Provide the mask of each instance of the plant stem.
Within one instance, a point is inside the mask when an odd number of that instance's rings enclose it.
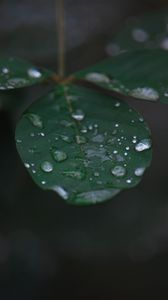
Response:
[[[57,27],[57,31],[58,49],[58,75],[62,78],[64,77],[65,73],[65,9],[64,0],[56,0],[56,13]]]

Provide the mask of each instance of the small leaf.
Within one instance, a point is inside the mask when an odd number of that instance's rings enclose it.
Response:
[[[143,50],[130,52],[122,54],[110,59],[108,59],[96,65],[91,67],[84,71],[77,73],[77,77],[82,77],[99,85],[111,90],[114,90],[123,94],[126,95],[132,96],[136,98],[152,101],[160,101],[164,103],[168,103],[168,54],[165,50],[155,49],[153,50]]]
[[[139,114],[130,108],[127,104],[114,99],[106,95],[81,87],[72,85],[68,86],[60,86],[48,95],[44,97],[34,104],[25,112],[17,126],[16,133],[16,138],[17,148],[24,163],[33,179],[41,188],[52,190],[56,192],[69,203],[82,205],[105,201],[117,194],[120,190],[136,186],[140,181],[145,170],[150,165],[151,157],[151,146],[150,133],[147,125]],[[141,168],[143,172],[137,172]]]
[[[123,28],[113,39],[113,41],[106,46],[106,50],[107,54],[114,56],[119,54],[123,52],[144,49],[148,49],[159,48],[163,49],[168,50],[168,25],[167,21],[168,9],[163,8],[161,11],[153,13],[148,13],[138,17],[130,19],[126,24],[124,24]]]
[[[53,72],[44,69],[40,69],[36,67],[30,63],[20,59],[14,58],[1,58],[0,61],[0,90],[7,90],[25,87],[28,86],[39,83],[52,76]]]

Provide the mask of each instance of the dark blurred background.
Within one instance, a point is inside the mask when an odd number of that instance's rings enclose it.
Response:
[[[146,173],[141,183],[137,188],[123,192],[110,201],[97,206],[80,208],[66,205],[55,193],[42,191],[34,184],[24,168],[16,151],[14,140],[14,132],[16,122],[24,108],[39,96],[46,92],[49,87],[38,86],[10,93],[0,93],[0,300],[9,299],[75,299],[163,299],[168,299],[168,189],[167,185],[168,161],[167,155],[168,151],[168,105],[134,102],[129,103],[144,115],[151,128],[154,142],[154,152],[152,166]],[[126,20],[130,17],[158,10],[168,4],[166,0],[65,0],[66,6],[67,70],[68,73],[90,65],[107,56],[106,47],[113,39],[114,34],[123,27]],[[56,69],[56,55],[57,49],[55,17],[56,13],[56,0],[21,0],[0,0],[0,55],[9,55],[21,57],[30,60],[39,65]]]

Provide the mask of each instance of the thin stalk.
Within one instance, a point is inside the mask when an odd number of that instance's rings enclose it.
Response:
[[[62,78],[64,77],[65,73],[65,5],[64,0],[56,0],[56,12],[57,30],[58,49],[58,75]]]

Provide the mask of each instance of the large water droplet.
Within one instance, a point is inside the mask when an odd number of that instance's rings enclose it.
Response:
[[[145,171],[145,168],[144,167],[140,167],[135,170],[135,175],[138,176],[138,177],[143,175]]]
[[[50,161],[46,161],[41,164],[41,168],[44,172],[49,173],[53,171],[53,167],[52,163],[48,162]]]
[[[82,121],[84,119],[85,115],[82,110],[78,109],[76,111],[72,112],[72,118],[78,121]]]
[[[159,98],[159,93],[155,90],[153,88],[147,87],[138,87],[140,88],[133,89],[130,94],[134,97],[142,99],[145,99],[153,101],[157,101]]]
[[[3,67],[2,70],[2,72],[4,75],[9,74],[9,69],[7,67]]]
[[[30,168],[30,164],[28,163],[24,163],[24,165],[28,170]]]
[[[42,76],[41,72],[34,68],[30,68],[28,71],[28,74],[30,77],[38,79],[39,78]]]
[[[39,115],[31,113],[28,113],[26,116],[30,121],[32,124],[32,125],[41,129],[43,128],[43,123],[41,117]]]
[[[126,169],[122,166],[115,166],[111,171],[113,175],[117,177],[121,177],[125,176],[126,172]]]
[[[152,144],[151,139],[145,139],[141,140],[138,144],[137,143],[135,147],[136,151],[140,152],[146,150],[150,149]]]
[[[67,154],[64,152],[60,150],[54,149],[51,150],[52,157],[53,157],[55,161],[60,162],[65,161],[67,158]]]
[[[93,72],[95,73],[88,73],[85,78],[87,78],[85,79],[95,83],[106,83],[106,84],[110,83],[110,81],[109,77],[104,74],[100,73],[99,73]]]

